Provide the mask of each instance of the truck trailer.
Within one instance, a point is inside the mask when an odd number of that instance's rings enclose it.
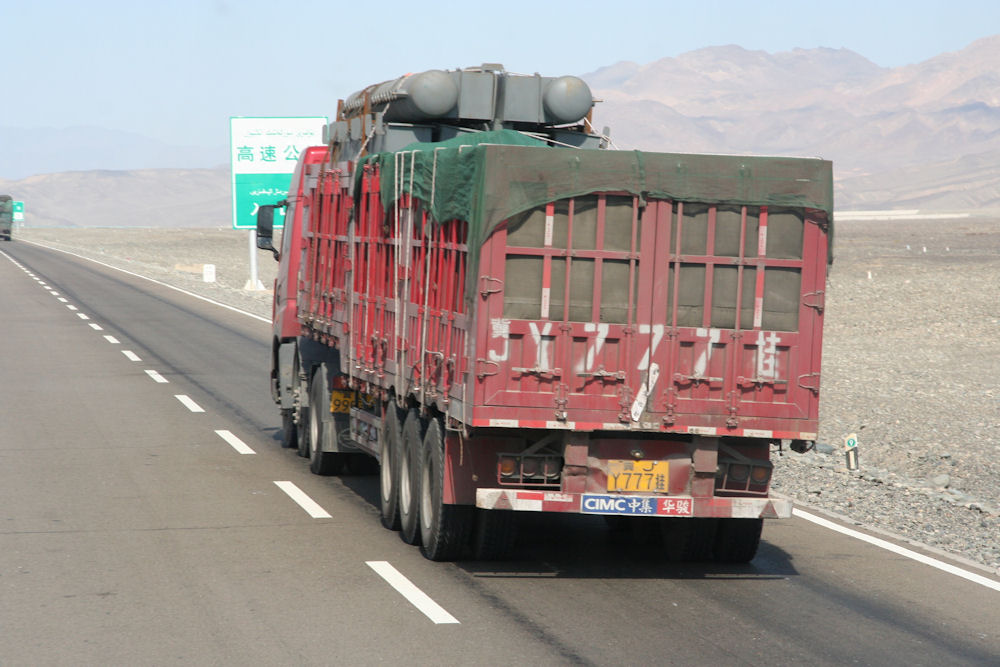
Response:
[[[335,120],[324,131],[324,144],[303,150],[286,200],[259,209],[257,246],[273,251],[280,264],[274,291],[271,392],[281,411],[285,446],[298,448],[316,474],[337,474],[353,466],[378,464],[381,521],[432,560],[501,558],[511,551],[519,511],[604,515],[610,525],[661,534],[667,559],[748,562],[758,550],[763,519],[789,518],[791,502],[771,494],[772,453],[809,450],[817,436],[825,285],[832,238],[832,165],[822,159],[619,151],[590,124],[594,100],[586,83],[575,77],[525,76],[486,65],[462,70],[421,72],[371,86],[340,102]],[[274,208],[287,209],[280,250],[271,243]]]
[[[12,241],[13,216],[13,198],[9,195],[0,195],[0,240]]]

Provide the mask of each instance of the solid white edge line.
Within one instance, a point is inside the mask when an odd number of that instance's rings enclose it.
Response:
[[[202,413],[206,411],[202,408],[190,398],[185,395],[175,395],[175,398],[179,401],[192,412],[197,413]]]
[[[72,252],[53,247],[36,241],[24,239],[24,242],[79,258],[153,283],[206,302],[269,324],[271,323],[271,319],[259,316],[254,314],[177,287],[161,281],[145,276]]]
[[[458,620],[439,605],[387,561],[366,561],[367,564],[398,592],[420,611],[436,624],[460,624]]]
[[[237,451],[239,454],[255,454],[256,452],[248,446],[240,439],[231,432],[227,430],[215,430],[215,433],[218,435]]]
[[[141,361],[140,357],[130,350],[122,350],[123,355],[131,361]]]
[[[148,369],[144,372],[157,383],[169,383],[169,381],[156,371],[151,369]]]
[[[793,515],[826,528],[860,540],[878,547],[962,578],[1000,592],[1000,582],[993,580],[897,545],[882,539],[865,534],[793,507]]]
[[[292,499],[297,504],[313,518],[333,518],[322,507],[290,481],[275,481],[274,483]]]

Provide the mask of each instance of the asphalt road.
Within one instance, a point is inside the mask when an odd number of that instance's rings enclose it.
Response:
[[[0,588],[0,665],[267,664],[473,664],[1000,665],[1000,591],[797,518],[767,524],[759,557],[748,566],[670,565],[652,548],[621,544],[596,517],[526,516],[514,560],[503,563],[432,563],[379,525],[375,476],[314,477],[303,460],[278,445],[280,419],[267,391],[268,324],[131,276],[27,243],[0,245]],[[385,562],[434,601],[418,607],[389,584]],[[275,482],[290,482],[319,506],[310,514]]]

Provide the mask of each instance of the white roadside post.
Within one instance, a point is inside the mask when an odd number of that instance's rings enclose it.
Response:
[[[257,237],[256,228],[249,231],[249,263],[250,273],[249,278],[244,287],[245,290],[255,291],[264,290],[265,288],[263,284],[258,278],[257,252],[256,241]]]
[[[258,277],[257,254],[256,213],[260,205],[273,205],[286,197],[300,151],[308,146],[322,144],[323,130],[327,123],[326,117],[231,117],[230,122],[233,229],[249,229],[249,275],[244,290],[262,290],[266,288]],[[283,228],[284,217],[279,208],[274,215],[274,229]]]

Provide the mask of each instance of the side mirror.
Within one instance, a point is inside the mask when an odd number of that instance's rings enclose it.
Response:
[[[280,260],[280,253],[273,245],[272,241],[273,235],[273,228],[274,210],[280,205],[263,205],[259,207],[257,215],[256,244],[259,249],[265,250],[269,250],[273,253],[275,260]]]

